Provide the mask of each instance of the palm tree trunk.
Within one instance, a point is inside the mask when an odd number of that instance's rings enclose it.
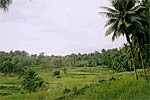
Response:
[[[139,41],[138,40],[139,48],[140,52],[139,50],[141,62],[143,70],[144,78],[147,78],[145,66],[144,64],[142,51]]]
[[[147,78],[145,66],[143,61],[142,52],[140,50],[140,55],[142,66],[145,79],[146,78]]]
[[[133,53],[132,44],[128,43],[130,44],[130,49],[132,60],[132,62],[135,74],[136,80],[138,80],[138,75],[136,70],[134,58]]]
[[[129,42],[130,47],[130,51],[132,59],[132,65],[134,69],[135,75],[136,80],[138,80],[138,76],[135,65],[134,57],[133,53],[132,44],[128,35],[126,34],[125,33],[128,44]]]

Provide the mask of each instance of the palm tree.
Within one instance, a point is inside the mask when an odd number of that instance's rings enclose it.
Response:
[[[134,29],[136,28],[134,27],[133,26],[133,23],[137,23],[141,24],[138,19],[138,17],[134,14],[138,14],[136,13],[139,12],[142,8],[137,5],[136,7],[136,1],[134,0],[112,0],[112,7],[114,8],[104,7],[100,7],[106,10],[108,11],[102,12],[99,13],[106,15],[109,19],[106,24],[105,27],[109,26],[109,27],[105,34],[107,36],[113,33],[112,38],[113,41],[117,38],[122,35],[124,36],[125,34],[126,39],[130,46],[130,51],[132,59],[132,65],[134,69],[135,73],[135,76],[138,81],[138,77],[135,65],[133,49],[133,46],[131,38],[133,32],[132,32],[133,27]]]
[[[140,23],[135,23],[131,26],[135,28],[137,28],[132,31],[135,32],[131,35],[133,35],[132,37],[132,41],[133,41],[136,46],[137,44],[138,49],[135,51],[139,52],[139,58],[141,59],[141,63],[143,70],[144,75],[145,79],[147,77],[145,67],[143,56],[143,52],[142,47],[143,49],[145,44],[149,44],[149,40],[150,36],[149,38],[150,28],[150,1],[148,0],[141,0],[143,1],[139,1],[139,5],[138,6],[143,9],[140,9],[140,11],[136,12],[135,16],[136,14],[138,17],[138,19]],[[148,56],[148,51],[147,54]]]
[[[144,47],[142,43],[143,42],[142,39],[143,41],[142,36],[144,38],[142,34],[138,33],[134,34],[133,33],[132,40],[133,41],[135,48],[135,53],[138,53],[139,55],[140,61],[141,59],[141,63],[143,70],[144,78],[146,78],[147,77],[146,72],[146,70],[143,58],[142,47]],[[138,30],[138,29],[137,28],[137,30]]]
[[[7,10],[9,5],[12,3],[12,0],[0,0],[0,8],[4,9],[2,10]]]
[[[144,32],[146,36],[145,41],[148,45],[150,40],[150,34],[149,36],[150,30],[150,0],[142,0],[140,3],[140,5],[146,8],[140,15],[141,18],[146,20],[147,21],[143,21],[143,26],[144,24],[143,28],[144,26],[144,31],[142,32]]]

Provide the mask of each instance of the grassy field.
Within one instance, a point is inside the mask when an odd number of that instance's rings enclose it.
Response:
[[[134,77],[134,73],[128,73],[124,72],[126,73],[120,73],[117,75],[115,76],[117,77],[112,79],[114,80],[108,81],[107,80],[102,82],[100,83],[102,84],[96,84],[92,85],[81,92],[79,93],[68,96],[65,97],[65,100],[113,100],[111,99],[120,100],[130,100],[128,99],[137,100],[149,100],[150,98],[150,83],[149,81],[142,78],[138,79],[140,80],[135,80]],[[139,72],[141,72],[140,70]]]
[[[45,83],[44,87],[38,92],[34,93],[24,93],[24,91],[20,89],[21,85],[21,80],[17,80],[19,78],[14,75],[5,75],[1,73],[0,76],[0,87],[1,85],[0,92],[0,99],[3,100],[36,100],[40,99],[53,100],[86,100],[115,99],[149,99],[150,89],[150,83],[142,78],[139,79],[141,80],[136,81],[134,77],[134,73],[132,72],[115,73],[111,70],[106,67],[98,66],[100,67],[83,67],[79,68],[71,67],[67,68],[66,75],[61,68],[51,68],[45,67],[47,68],[35,67],[33,68],[39,75],[41,77],[44,79]],[[52,73],[56,70],[60,70],[60,78],[54,77]],[[137,72],[141,73],[141,70]]]

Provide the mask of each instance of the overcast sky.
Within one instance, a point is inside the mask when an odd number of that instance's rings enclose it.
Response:
[[[31,54],[32,53],[36,53],[45,52],[46,54],[63,55],[74,53],[87,53],[97,51],[99,51],[104,48],[107,49],[111,48],[120,47],[125,42],[125,38],[121,37],[114,42],[111,41],[111,36],[105,37],[104,34],[107,28],[104,28],[107,19],[97,13],[101,11],[100,6],[110,6],[109,0],[13,0],[13,2],[10,6],[8,11],[4,12],[0,9],[0,51],[20,50],[24,50]]]

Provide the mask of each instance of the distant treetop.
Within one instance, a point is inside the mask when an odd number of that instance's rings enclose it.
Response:
[[[12,0],[0,0],[0,8],[4,9],[2,10],[7,10],[9,5],[12,3]]]

